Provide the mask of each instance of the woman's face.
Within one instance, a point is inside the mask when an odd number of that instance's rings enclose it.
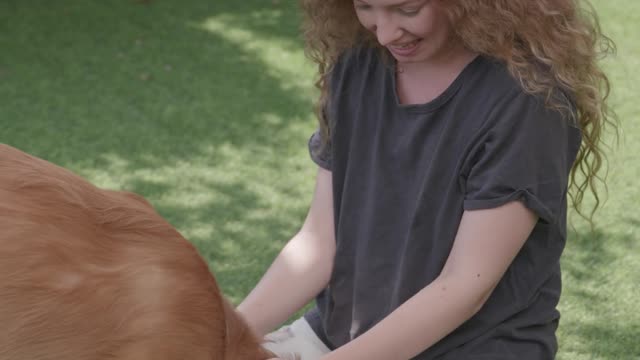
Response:
[[[353,0],[356,13],[361,24],[375,35],[380,45],[386,47],[399,63],[422,62],[427,62],[436,58],[444,52],[452,38],[452,26],[437,0]]]

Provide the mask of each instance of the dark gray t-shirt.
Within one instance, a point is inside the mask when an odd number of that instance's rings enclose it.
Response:
[[[336,241],[335,265],[329,285],[316,299],[317,306],[304,316],[330,348],[336,348],[362,334],[435,279],[440,273],[449,254],[464,210],[491,208],[519,199],[541,218],[526,243],[482,309],[466,323],[415,359],[553,359],[557,349],[555,335],[559,314],[556,308],[561,291],[560,258],[566,239],[566,198],[568,175],[580,144],[580,131],[560,112],[548,110],[541,99],[525,93],[502,64],[481,56],[476,58],[439,97],[428,103],[419,105],[399,105],[393,68],[384,64],[377,49],[360,48],[346,53],[334,68],[331,77],[331,94],[326,112],[332,124],[332,140],[323,152],[318,152],[319,136],[316,132],[309,142],[312,157],[317,164],[332,171]]]

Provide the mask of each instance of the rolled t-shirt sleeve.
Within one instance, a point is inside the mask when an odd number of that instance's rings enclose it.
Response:
[[[471,210],[497,207],[513,200],[521,201],[547,223],[555,223],[566,199],[568,177],[580,145],[580,130],[574,126],[568,113],[550,109],[545,106],[543,100],[521,92],[506,100],[495,109],[487,121],[479,130],[466,160],[462,176],[465,194],[464,209]]]
[[[324,145],[321,136],[320,130],[316,130],[311,136],[308,143],[309,151],[311,159],[319,166],[327,170],[331,171],[332,159],[332,151],[331,142],[329,141]]]
[[[327,118],[330,134],[335,134],[337,125],[339,121],[337,118],[339,112],[336,108],[338,104],[341,94],[345,92],[348,82],[348,73],[346,70],[351,67],[354,60],[354,49],[347,51],[340,56],[329,72],[328,77],[328,85],[329,89],[326,102],[323,106],[323,115]],[[321,130],[318,128],[310,137],[308,143],[309,152],[312,160],[321,167],[330,171],[332,170],[333,146],[332,136],[324,142]]]

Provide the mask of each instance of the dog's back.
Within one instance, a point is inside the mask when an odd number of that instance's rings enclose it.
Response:
[[[269,358],[221,294],[215,280],[193,246],[155,212],[143,198],[133,194],[99,189],[69,171],[0,143],[0,281],[0,360],[91,359],[141,360],[146,359],[182,359],[203,360],[222,359],[255,360]]]

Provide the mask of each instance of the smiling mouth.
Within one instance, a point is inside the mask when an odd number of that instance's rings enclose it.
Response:
[[[411,41],[411,42],[399,45],[397,45],[391,46],[396,49],[405,50],[410,49],[416,46],[420,40],[421,39],[417,39],[413,41]]]
[[[390,51],[398,56],[411,56],[415,52],[419,45],[419,43],[423,40],[421,39],[417,39],[415,40],[407,43],[395,45],[391,45],[387,47]]]

